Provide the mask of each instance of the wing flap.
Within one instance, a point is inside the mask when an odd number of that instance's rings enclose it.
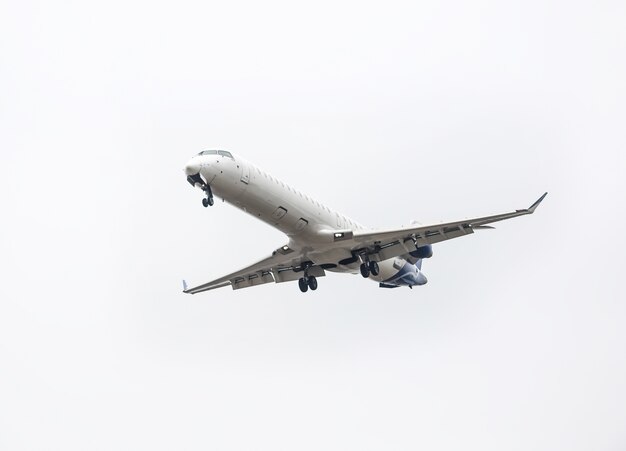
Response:
[[[268,283],[274,282],[274,278],[271,272],[267,271],[261,271],[260,273],[252,274],[248,277],[242,277],[235,279],[231,280],[231,283],[233,290],[241,289]]]

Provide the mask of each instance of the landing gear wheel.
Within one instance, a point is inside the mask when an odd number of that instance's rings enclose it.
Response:
[[[312,276],[311,275],[308,279],[308,287],[313,291],[315,291],[316,290],[318,286],[318,281],[317,283],[316,277]]]
[[[205,193],[207,197],[202,200],[202,203],[205,208],[209,206],[213,206],[214,205],[214,201],[212,192],[210,186],[206,184],[202,185],[202,189]]]
[[[298,282],[299,284],[300,291],[304,293],[305,292],[307,292],[308,288],[307,280],[304,278],[300,278]]]
[[[362,263],[360,266],[360,271],[361,275],[365,278],[368,278],[370,274],[370,269],[368,265],[366,263]]]
[[[373,276],[377,276],[379,273],[379,266],[377,262],[375,261],[371,261],[369,264],[369,269],[370,271]]]

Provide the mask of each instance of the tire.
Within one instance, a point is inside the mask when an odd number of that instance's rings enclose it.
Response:
[[[315,291],[316,290],[318,286],[318,281],[317,283],[316,277],[312,276],[311,275],[308,279],[308,287],[313,291]]]
[[[209,206],[209,202],[207,198],[203,198],[202,200],[202,204],[205,208]]]
[[[208,200],[208,204],[211,206],[215,205],[214,204],[214,199],[213,197],[209,197]]]
[[[370,274],[370,270],[368,265],[364,263],[362,265],[361,263],[360,270],[361,274],[364,278],[368,278]]]
[[[305,293],[308,289],[308,285],[306,279],[302,278],[300,278],[298,282],[299,286],[301,292]]]
[[[369,268],[371,273],[373,276],[377,276],[379,273],[379,266],[377,262],[375,261],[371,261],[369,264]]]

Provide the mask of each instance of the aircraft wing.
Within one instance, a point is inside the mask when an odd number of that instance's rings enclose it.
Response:
[[[492,228],[488,224],[528,214],[532,214],[547,194],[547,192],[528,208],[501,214],[458,221],[413,227],[382,230],[332,233],[336,242],[325,246],[327,250],[332,248],[344,250],[353,254],[352,262],[357,261],[358,255],[365,254],[372,256],[376,255],[377,260],[383,260],[407,254],[415,250],[417,246],[435,243],[470,234],[475,230]],[[308,268],[308,274],[319,278],[325,275],[324,265],[314,265],[305,253],[296,251],[285,245],[275,250],[272,255],[242,269],[204,284],[189,289],[184,281],[184,292],[194,294],[218,288],[230,286],[234,289],[244,288],[272,282],[285,282],[299,279],[306,264]]]
[[[539,199],[526,209],[516,210],[512,212],[483,217],[462,220],[458,221],[412,227],[372,231],[359,231],[354,233],[352,239],[354,244],[353,253],[358,253],[362,251],[377,253],[380,260],[391,258],[405,254],[415,250],[415,246],[422,246],[426,244],[431,244],[470,234],[479,229],[492,229],[488,224],[524,215],[532,214],[548,193],[544,193]]]
[[[196,294],[201,292],[223,287],[230,286],[234,289],[245,288],[271,282],[277,282],[277,283],[296,280],[302,276],[298,273],[303,270],[302,263],[310,263],[304,258],[304,254],[294,251],[286,245],[274,251],[272,255],[257,262],[247,267],[217,279],[195,287],[188,288],[184,280],[184,293]],[[326,274],[320,266],[313,266],[309,268],[309,274],[320,278]]]

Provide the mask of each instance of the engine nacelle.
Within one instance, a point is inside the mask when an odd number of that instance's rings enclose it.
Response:
[[[433,254],[432,245],[425,245],[423,246],[417,247],[416,250],[412,251],[409,253],[412,257],[420,259],[428,258],[432,257]]]

